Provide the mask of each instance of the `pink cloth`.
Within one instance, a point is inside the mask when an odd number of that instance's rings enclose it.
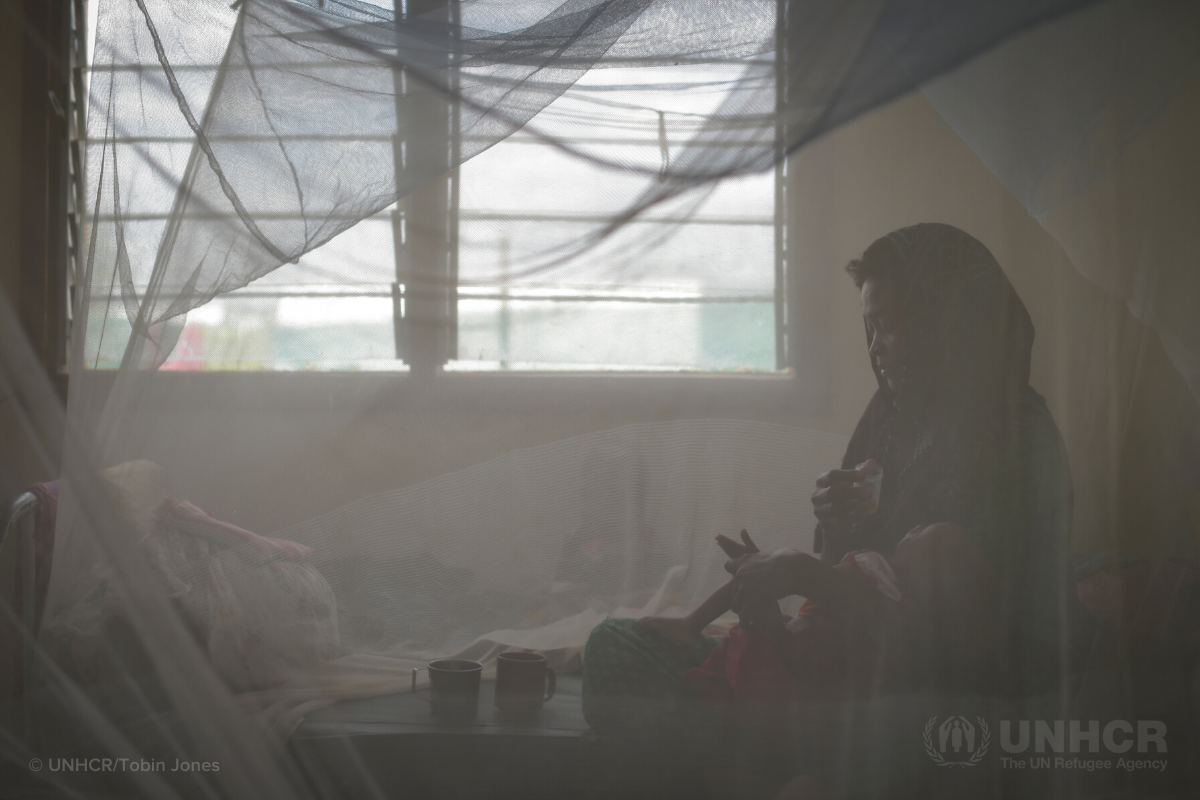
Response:
[[[761,635],[753,633],[738,625],[733,627],[702,664],[685,672],[683,677],[685,682],[694,693],[703,698],[737,706],[772,704],[790,698],[790,674],[771,641]]]
[[[795,672],[789,670],[778,648],[766,637],[735,626],[701,665],[684,673],[684,681],[694,693],[703,698],[730,705],[731,713],[744,719],[748,717],[767,724],[786,711],[792,699],[797,681],[809,686],[821,686],[827,693],[842,684],[847,690],[858,676],[849,675],[848,642],[843,628],[808,599],[794,618],[785,618],[787,632],[781,644]],[[849,572],[896,602],[903,602],[903,594],[889,559],[878,551],[862,550],[847,554],[841,563]]]

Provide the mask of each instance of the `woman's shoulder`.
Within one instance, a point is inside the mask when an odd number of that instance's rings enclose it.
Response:
[[[1070,492],[1071,479],[1066,447],[1062,435],[1044,398],[1030,387],[1026,387],[1012,407],[1005,427],[1007,443],[1000,451],[1008,454],[1007,459],[1010,468],[1017,468],[1025,477],[1043,490],[1054,488],[1055,493]]]
[[[1044,397],[1031,387],[1026,386],[1017,401],[1014,416],[1017,430],[1026,439],[1028,444],[1065,451],[1065,447],[1061,433]]]

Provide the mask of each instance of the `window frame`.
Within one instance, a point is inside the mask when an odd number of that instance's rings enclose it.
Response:
[[[458,163],[458,103],[444,101],[430,104],[423,118],[443,118],[447,135],[435,141],[415,141],[398,134],[392,137],[395,167],[399,173],[414,149],[422,159],[442,159],[446,167],[445,178],[432,181],[398,202],[390,211],[395,267],[390,289],[395,356],[407,369],[370,371],[413,376],[414,381],[458,373],[443,369],[447,363],[458,358],[458,286],[459,168],[450,166]],[[796,374],[793,341],[796,334],[789,322],[789,308],[793,307],[788,247],[788,196],[787,131],[781,114],[776,126],[774,181],[774,372],[731,373],[698,369],[592,370],[469,370],[471,375],[595,375],[608,379],[623,375],[747,376],[774,377]],[[86,108],[79,102],[72,152],[73,201],[70,212],[67,278],[71,299],[83,257],[75,243],[84,240],[86,184],[84,166]],[[442,12],[453,27],[462,24],[458,0],[408,0],[398,4],[397,23],[409,16]],[[782,106],[787,96],[786,39],[786,1],[779,0],[775,59],[777,104]],[[87,59],[86,0],[66,0],[78,7],[72,56]],[[398,106],[402,102],[408,78],[403,67],[397,66],[393,77]],[[251,374],[257,370],[201,370],[207,373]],[[350,374],[354,371],[320,370],[324,374]],[[70,336],[71,313],[68,307],[66,325]],[[86,68],[78,69],[80,87]],[[360,296],[387,296],[373,291]]]
[[[447,135],[440,147],[427,143],[416,143],[427,158],[443,158],[447,174],[399,201],[392,215],[395,250],[396,279],[392,286],[396,358],[410,365],[411,373],[422,378],[441,373],[447,363],[458,358],[458,240],[460,171],[457,167],[459,146],[458,103],[448,102],[426,112],[426,119],[444,118]],[[784,115],[777,115],[775,138],[774,199],[774,332],[776,373],[790,369],[788,311],[787,184],[787,131]],[[775,72],[777,109],[784,106],[787,96],[786,44],[787,2],[779,0],[777,10]],[[409,0],[402,6],[405,16],[442,13],[453,28],[462,25],[458,0]],[[393,146],[398,186],[409,144],[398,135]],[[397,67],[395,77],[398,111],[407,78],[402,67]],[[480,370],[478,374],[510,373],[514,370]],[[624,369],[600,372],[604,375],[629,374]],[[688,374],[721,374],[696,369]],[[400,21],[406,17],[396,14],[398,37]],[[445,209],[445,217],[438,218],[437,209]],[[457,77],[451,77],[452,86],[457,87]],[[648,373],[667,371],[648,369]]]

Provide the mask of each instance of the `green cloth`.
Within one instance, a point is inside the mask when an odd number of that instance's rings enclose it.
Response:
[[[584,718],[597,733],[649,734],[669,729],[677,733],[715,728],[707,707],[690,692],[683,679],[683,672],[701,664],[720,640],[703,635],[694,645],[682,645],[637,624],[637,619],[610,619],[598,625],[590,635],[584,652],[582,699]]]

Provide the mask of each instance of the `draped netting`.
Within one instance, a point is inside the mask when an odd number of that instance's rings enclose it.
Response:
[[[822,245],[893,219],[864,200],[833,220],[804,183],[854,166],[805,158],[856,118],[917,90],[1064,250],[1072,268],[1122,302],[1146,328],[1128,372],[1104,371],[1131,326],[1083,283],[1062,282],[1109,315],[1087,320],[1110,335],[1063,384],[1054,411],[1082,409],[1066,436],[1074,458],[1137,439],[1142,466],[1176,445],[1195,398],[1171,393],[1174,417],[1151,430],[1134,428],[1143,364],[1172,388],[1179,375],[1153,360],[1161,349],[1200,397],[1200,334],[1193,311],[1197,263],[1187,226],[1198,208],[1194,152],[1198,14],[1193,3],[1045,0],[963,3],[952,0],[559,0],[367,3],[353,0],[100,0],[89,92],[87,272],[77,278],[67,419],[15,335],[0,336],[3,377],[29,414],[22,424],[49,464],[63,451],[52,569],[28,701],[39,721],[0,745],[18,763],[39,755],[220,762],[220,772],[49,775],[59,788],[158,796],[320,796],[283,743],[309,711],[339,700],[406,691],[411,668],[456,653],[486,663],[507,648],[538,649],[563,671],[577,670],[586,634],[605,617],[689,610],[722,582],[724,560],[711,538],[748,527],[762,546],[812,548],[810,491],[817,474],[836,466],[873,385],[861,349],[861,321],[832,321],[832,279],[821,277],[861,251]],[[584,297],[596,285],[640,303],[653,269],[705,300],[767,300],[780,342],[758,375],[462,376],[439,372],[417,358],[430,301],[498,283],[540,292],[550,278]],[[388,374],[178,374],[163,367],[187,345],[187,320],[246,290],[298,281],[320,301],[355,268],[357,236],[381,219],[398,220],[393,302],[419,311],[387,360]],[[459,214],[447,174],[464,174],[517,141],[543,147],[541,205],[580,203],[588,213],[500,228],[500,259],[467,259],[495,220]],[[772,232],[752,241],[741,216],[710,241],[688,233],[713,197],[765,175],[773,195],[753,199]],[[1082,462],[1085,534],[1103,540],[1118,493],[1098,478],[1128,480],[1129,467],[1116,456]],[[1178,491],[1148,498],[1163,539],[1189,534]],[[988,243],[1006,270],[1024,229],[1007,219]],[[612,324],[593,337],[625,341],[624,354],[652,348],[639,334]],[[556,169],[582,164],[607,182],[554,184]],[[1027,301],[1039,332],[1060,309]],[[1098,387],[1137,397],[1108,405],[1088,394]],[[248,323],[229,342],[234,352],[262,332]],[[752,280],[740,270],[757,257],[775,262]],[[539,334],[557,345],[564,334],[551,323]]]
[[[610,221],[548,252],[534,253],[513,272],[559,264],[638,213],[717,180],[767,170],[785,153],[882,101],[895,97],[1013,32],[1084,2],[1014,2],[974,11],[957,4],[888,3],[881,0],[780,4],[767,0],[728,4],[665,0],[547,4],[462,3],[438,11],[399,17],[375,4],[335,2],[248,2],[231,11],[222,4],[113,3],[101,14],[90,126],[99,141],[89,151],[97,218],[92,241],[105,258],[91,270],[97,296],[122,300],[121,314],[137,334],[122,363],[154,367],[174,348],[181,314],[298,258],[521,128],[591,69],[718,63],[738,65],[734,86],[663,169],[656,149],[618,161],[563,141],[555,146],[600,165],[653,177]],[[154,203],[174,195],[168,222],[136,222],[144,187],[155,186]],[[185,154],[148,143],[122,144],[145,136],[195,138]],[[786,65],[775,59],[780,30],[786,30]],[[554,137],[534,126],[534,136]]]

